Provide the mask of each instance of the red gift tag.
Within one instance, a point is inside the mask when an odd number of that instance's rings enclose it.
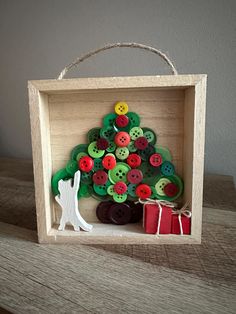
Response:
[[[146,233],[151,234],[156,234],[157,232],[159,219],[160,223],[159,234],[170,234],[171,232],[171,224],[172,212],[172,208],[165,206],[161,205],[162,209],[162,210],[161,214],[160,211],[159,206],[156,204],[148,204],[144,205],[144,228]]]
[[[173,234],[181,234],[180,222],[179,221],[178,214],[172,214],[171,232]],[[191,232],[191,218],[189,217],[184,216],[186,215],[181,215],[181,219],[183,234],[190,234]]]

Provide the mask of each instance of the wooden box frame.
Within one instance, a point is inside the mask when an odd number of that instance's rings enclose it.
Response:
[[[57,80],[44,80],[30,81],[28,85],[30,110],[35,187],[38,233],[38,239],[40,243],[60,243],[143,244],[172,244],[201,243],[202,208],[205,126],[206,75],[169,75],[167,76],[113,77],[109,78],[88,78]],[[166,144],[171,149],[179,151],[179,155],[174,157],[185,183],[184,200],[190,201],[192,210],[191,235],[150,235],[143,232],[141,225],[135,224],[121,226],[93,223],[94,229],[90,232],[76,232],[71,229],[59,232],[56,225],[56,206],[51,191],[51,178],[54,171],[65,166],[65,160],[69,160],[69,152],[76,145],[82,143],[86,133],[90,128],[101,124],[100,118],[106,113],[111,112],[115,101],[124,100],[130,105],[130,111],[135,111],[142,116],[141,126],[149,126],[157,121],[161,128],[157,133],[163,130],[160,136],[161,144]],[[85,207],[94,206],[89,199],[85,199]],[[93,117],[97,121],[95,125],[91,126],[92,121]],[[78,139],[74,128],[78,125]],[[156,113],[151,111],[156,109]]]

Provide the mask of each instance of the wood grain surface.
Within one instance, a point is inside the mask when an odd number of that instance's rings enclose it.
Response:
[[[212,313],[235,313],[236,309],[235,293],[236,289],[236,254],[235,250],[236,234],[236,210],[227,211],[220,209],[204,208],[203,215],[203,236],[201,245],[164,245],[160,246],[152,245],[38,245],[37,240],[35,218],[34,191],[32,179],[32,164],[28,162],[2,159],[0,165],[0,221],[5,221],[0,223],[0,306],[13,313]]]

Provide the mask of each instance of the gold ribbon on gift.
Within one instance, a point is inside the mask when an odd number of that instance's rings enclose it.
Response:
[[[178,219],[180,228],[180,234],[183,235],[183,229],[181,217],[183,215],[189,218],[190,218],[192,214],[190,210],[189,209],[189,204],[187,201],[182,208],[174,210],[172,210],[172,214],[174,215],[178,215]]]
[[[147,198],[148,199],[141,199],[139,198],[138,202],[135,203],[139,203],[143,204],[143,224],[144,222],[145,210],[145,206],[149,204],[154,205],[156,204],[159,208],[158,223],[157,230],[156,234],[159,235],[160,233],[160,229],[162,214],[162,210],[163,210],[162,206],[166,206],[169,207],[174,208],[178,205],[175,203],[164,200],[159,200]]]

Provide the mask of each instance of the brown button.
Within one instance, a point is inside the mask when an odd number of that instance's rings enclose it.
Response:
[[[110,208],[114,203],[115,202],[109,201],[103,201],[97,206],[96,211],[96,215],[99,220],[103,223],[111,223],[111,221],[108,215]]]
[[[132,216],[131,208],[128,205],[124,203],[120,204],[115,204],[110,207],[108,216],[111,221],[115,224],[119,225],[123,225],[129,223]]]
[[[143,205],[140,203],[135,204],[135,203],[131,201],[127,201],[126,203],[131,209],[132,216],[130,222],[131,223],[136,223],[140,221],[143,217]]]

